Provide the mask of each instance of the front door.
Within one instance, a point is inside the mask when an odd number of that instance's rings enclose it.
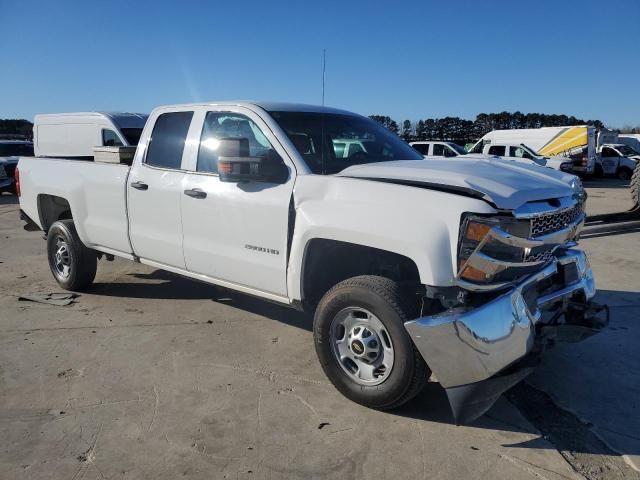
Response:
[[[601,153],[601,160],[603,173],[606,175],[612,175],[616,174],[620,160],[618,152],[611,148],[607,147],[603,147]]]
[[[221,281],[282,297],[286,296],[287,241],[289,226],[289,210],[296,170],[277,140],[263,121],[250,110],[238,107],[216,110],[212,107],[202,107],[208,109],[197,114],[202,126],[192,164],[185,176],[185,192],[181,195],[184,253],[187,269],[191,272],[208,276]],[[289,171],[289,177],[281,183],[248,182],[244,183],[221,182],[217,169],[219,140],[234,139],[241,150],[239,155],[245,157],[276,157],[285,162]]]
[[[183,252],[181,214],[180,204],[184,189],[185,174],[181,166],[187,136],[193,115],[193,111],[174,111],[160,114],[156,119],[150,140],[146,147],[142,161],[136,161],[129,176],[127,188],[130,236],[134,252],[139,258],[178,268],[185,269],[185,264]]]

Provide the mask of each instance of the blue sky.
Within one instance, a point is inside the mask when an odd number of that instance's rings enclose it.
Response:
[[[326,104],[366,114],[385,114],[399,120],[453,115],[473,119],[478,112],[512,111],[558,113],[600,119],[610,126],[640,125],[640,0],[470,1],[248,1],[64,1],[0,0],[0,26],[2,33],[2,66],[0,70],[0,118],[32,118],[35,113],[88,110],[150,111],[156,105],[219,99],[260,99],[320,103],[322,49],[327,48]]]

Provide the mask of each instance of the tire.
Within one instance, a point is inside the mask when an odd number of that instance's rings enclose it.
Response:
[[[602,167],[600,164],[596,164],[594,170],[594,177],[599,178],[603,178],[604,176],[604,172]]]
[[[55,279],[62,288],[73,291],[82,291],[92,284],[96,274],[97,266],[97,257],[95,251],[86,247],[79,238],[72,220],[61,220],[55,222],[50,228],[47,235],[47,252],[50,269]]]
[[[636,166],[632,175],[630,183],[630,191],[632,199],[633,205],[635,207],[640,208],[640,162]]]
[[[632,178],[633,172],[630,168],[626,167],[622,167],[618,169],[617,175],[618,179],[624,180],[628,180]]]
[[[404,322],[416,317],[416,308],[396,282],[383,277],[373,276],[357,276],[341,282],[326,293],[318,304],[314,318],[314,342],[318,358],[325,373],[334,386],[345,396],[355,402],[371,408],[385,410],[397,408],[415,397],[427,382],[430,372],[405,329]],[[372,336],[380,342],[378,359],[369,364],[345,355],[345,360],[341,362],[339,348],[346,349],[354,355],[358,335],[365,336],[369,328],[370,336],[363,338],[358,347],[364,354],[371,342]],[[374,375],[367,381],[355,377],[369,371],[376,365],[389,359],[388,352],[393,363],[389,369],[384,365],[373,370]],[[350,321],[362,322],[346,328],[339,321],[343,318]],[[361,346],[368,341],[367,347]],[[354,365],[358,373],[354,373]],[[358,326],[363,328],[358,332]]]

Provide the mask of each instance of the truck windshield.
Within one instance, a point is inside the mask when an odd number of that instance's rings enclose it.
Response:
[[[34,152],[33,145],[29,144],[23,144],[19,143],[13,144],[4,144],[0,143],[0,157],[5,156],[34,156]]]
[[[422,156],[392,132],[372,120],[354,115],[316,112],[269,112],[275,120],[285,132],[313,173],[320,174],[335,174],[352,165],[399,160],[423,160]]]
[[[537,152],[531,148],[524,144],[519,145],[533,157],[540,157],[543,155],[541,155]]]
[[[131,146],[137,146],[142,133],[142,128],[120,128],[121,132],[126,139],[128,144]]]
[[[620,153],[621,155],[626,156],[631,156],[638,155],[638,152],[637,152],[632,148],[626,145],[622,145],[617,147],[617,149]]]
[[[452,148],[460,155],[466,155],[468,152],[461,146],[457,144],[453,143],[449,143],[448,145]]]

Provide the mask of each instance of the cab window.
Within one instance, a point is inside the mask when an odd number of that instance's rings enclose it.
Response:
[[[510,156],[515,157],[521,158],[532,159],[532,156],[526,150],[521,147],[512,147],[514,146],[510,147]]]
[[[230,112],[208,112],[205,118],[198,151],[196,171],[200,172],[213,173],[218,173],[218,157],[225,154],[221,150],[227,142],[220,142],[224,140],[235,140],[234,144],[240,150],[234,154],[243,157],[265,157],[277,154],[266,137],[255,123],[244,115]]]
[[[445,148],[443,144],[433,144],[433,155],[436,156],[444,156],[444,152]]]
[[[415,144],[413,145],[412,145],[415,150],[424,155],[428,155],[429,153],[429,144]]]
[[[505,156],[505,150],[506,152],[505,146],[494,145],[489,148],[488,153],[489,155],[504,156]]]
[[[106,129],[102,129],[102,146],[123,146],[122,142],[116,133],[112,130]]]
[[[186,112],[173,112],[161,114],[157,119],[154,126],[150,140],[145,161],[145,164],[157,167],[171,169],[180,169],[187,135],[193,115],[192,111]]]
[[[610,148],[606,147],[608,148],[603,148],[601,154],[602,157],[617,157],[620,155],[614,149]]]

